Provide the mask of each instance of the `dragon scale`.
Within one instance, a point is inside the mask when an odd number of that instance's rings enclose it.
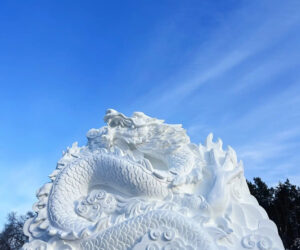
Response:
[[[116,185],[112,188],[121,189],[129,195],[137,195],[158,196],[163,197],[168,194],[167,183],[156,178],[144,169],[138,163],[131,161],[127,158],[120,158],[113,154],[100,152],[97,156],[92,155],[77,159],[68,166],[65,167],[57,177],[52,188],[51,197],[49,204],[49,214],[54,224],[60,228],[67,231],[79,232],[91,225],[85,220],[80,218],[75,212],[73,203],[80,198],[88,193],[89,190],[98,185],[106,185],[113,182]]]

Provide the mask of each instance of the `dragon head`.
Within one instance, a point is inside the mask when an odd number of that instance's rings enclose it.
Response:
[[[104,117],[104,120],[108,125],[100,129],[92,129],[87,133],[88,145],[91,149],[95,149],[103,147],[108,148],[112,148],[117,147],[125,153],[128,152],[132,153],[133,151],[135,157],[148,159],[155,169],[168,169],[167,164],[167,156],[179,148],[190,143],[190,140],[182,126],[177,124],[173,125],[167,124],[162,120],[150,117],[141,112],[134,112],[132,116],[128,117],[117,111],[112,109],[108,109]]]
[[[104,121],[108,124],[108,128],[111,134],[112,134],[113,144],[117,145],[119,144],[126,143],[131,149],[134,148],[145,154],[168,154],[183,144],[189,144],[190,140],[185,131],[180,125],[171,125],[163,122],[165,121],[150,117],[141,112],[134,112],[132,117],[127,117],[123,114],[112,109],[108,109],[104,118]]]

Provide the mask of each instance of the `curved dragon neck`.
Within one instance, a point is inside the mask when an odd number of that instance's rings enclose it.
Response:
[[[99,152],[98,154],[87,157],[77,159],[64,168],[55,180],[51,193],[51,198],[48,205],[49,213],[52,225],[62,230],[61,236],[66,237],[68,233],[76,237],[85,229],[93,224],[85,219],[77,216],[74,207],[74,203],[82,197],[87,195],[90,190],[99,185],[110,185],[114,184],[113,188],[123,190],[124,194],[130,196],[143,196],[141,195],[160,197],[165,197],[168,193],[167,182],[154,177],[149,171],[145,170],[141,164],[131,161],[125,157],[121,158],[109,153]]]

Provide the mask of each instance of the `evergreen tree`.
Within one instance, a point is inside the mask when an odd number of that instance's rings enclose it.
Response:
[[[295,250],[300,248],[300,188],[295,186],[290,183],[288,179],[283,183],[281,183],[275,188],[270,188],[258,177],[253,179],[254,183],[247,181],[251,194],[256,197],[259,203],[267,212],[271,220],[275,222],[278,228],[279,234],[281,238],[286,249]]]
[[[262,181],[261,178],[257,177],[252,180],[254,180],[254,184],[250,183],[252,182],[247,181],[251,194],[256,197],[257,200],[262,207],[264,207],[268,214],[269,214],[271,206],[273,202],[274,190],[273,188],[268,188],[267,184]]]
[[[275,191],[275,194],[272,206],[272,212],[270,218],[274,220],[278,227],[279,232],[286,247],[291,246],[295,243],[295,239],[300,237],[300,189],[290,183],[288,179],[283,183],[279,183]]]
[[[26,216],[17,216],[15,212],[11,212],[8,216],[8,221],[5,225],[3,230],[0,234],[0,249],[3,250],[15,250],[20,249],[23,245],[28,239],[28,237],[24,235],[23,230],[23,226],[26,220],[29,218],[34,216],[34,214],[30,212],[28,212]]]

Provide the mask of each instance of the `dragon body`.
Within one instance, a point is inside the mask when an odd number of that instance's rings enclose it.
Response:
[[[60,228],[65,232],[71,231],[70,233],[75,235],[79,233],[90,225],[89,221],[79,217],[74,208],[73,202],[85,195],[91,190],[98,185],[106,185],[118,190],[122,190],[126,194],[130,196],[145,195],[151,197],[163,197],[168,194],[167,183],[155,177],[140,164],[129,160],[130,159],[118,155],[106,153],[102,151],[96,154],[77,159],[64,169],[62,171],[56,179],[54,183],[49,201],[48,212],[52,222],[56,226]]]
[[[204,146],[192,144],[181,125],[170,125],[139,112],[134,113],[132,117],[128,117],[114,110],[108,110],[104,118],[107,126],[97,129],[91,129],[87,134],[88,142],[86,146],[80,148],[75,142],[63,155],[59,161],[56,169],[50,176],[51,182],[44,185],[37,193],[38,201],[34,206],[36,216],[25,223],[24,233],[29,236],[29,241],[22,249],[176,249],[242,249],[252,245],[253,238],[249,238],[249,234],[253,234],[255,247],[259,249],[283,249],[276,230],[264,211],[250,194],[243,176],[243,165],[238,162],[234,151],[230,148],[223,152],[221,140],[214,143],[210,134]],[[237,222],[237,215],[241,217],[242,222]],[[258,248],[263,244],[270,248]],[[255,213],[255,219],[248,220],[253,215]],[[272,234],[272,242],[268,237]],[[266,230],[270,233],[265,235]]]

